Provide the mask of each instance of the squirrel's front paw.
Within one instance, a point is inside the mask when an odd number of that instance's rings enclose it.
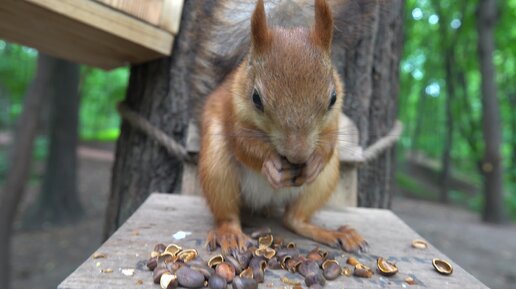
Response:
[[[265,160],[262,167],[262,172],[263,174],[274,189],[278,189],[286,187],[299,186],[303,184],[304,180],[300,176],[302,168],[301,166],[292,164],[282,157],[276,154],[271,154],[268,159]]]
[[[207,237],[206,244],[209,250],[214,251],[219,245],[223,254],[228,254],[235,251],[244,251],[247,247],[247,243],[249,242],[250,238],[242,232],[240,228],[236,228],[230,224],[222,223],[214,229],[209,232]]]
[[[297,179],[297,183],[298,182],[302,184],[306,183],[309,184],[313,182],[324,168],[324,164],[322,156],[318,153],[314,152],[310,157],[307,162],[303,165],[302,170],[300,174]]]
[[[345,251],[350,252],[362,251],[366,251],[368,247],[368,244],[364,238],[354,229],[350,228],[346,226],[341,226],[332,234],[334,238],[335,244],[329,244],[334,246],[339,247]]]

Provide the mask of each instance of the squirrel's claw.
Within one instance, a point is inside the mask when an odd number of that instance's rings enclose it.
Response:
[[[228,226],[222,225],[214,229],[209,232],[206,240],[205,245],[210,251],[216,250],[218,245],[220,247],[223,254],[225,255],[229,254],[234,251],[244,251],[248,242],[250,238],[240,230]]]
[[[346,226],[342,226],[337,229],[337,231],[333,233],[338,243],[338,246],[345,251],[350,252],[359,252],[357,251],[363,252],[367,251],[368,247],[367,241],[354,229],[350,228]]]

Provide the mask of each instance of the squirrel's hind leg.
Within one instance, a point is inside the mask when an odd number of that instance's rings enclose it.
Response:
[[[339,176],[338,157],[334,156],[321,173],[312,184],[308,185],[306,189],[298,199],[287,206],[283,218],[284,225],[289,229],[300,235],[332,247],[337,247],[349,252],[359,251],[363,251],[367,248],[367,243],[357,231],[346,226],[342,226],[335,230],[326,229],[310,223],[310,219],[314,213],[324,206],[336,188]]]

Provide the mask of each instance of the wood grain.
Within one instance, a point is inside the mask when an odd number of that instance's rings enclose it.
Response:
[[[202,246],[207,232],[212,227],[212,219],[203,199],[198,197],[160,194],[152,194],[127,222],[107,241],[96,251],[108,255],[105,259],[88,258],[82,265],[59,285],[58,289],[99,288],[160,288],[152,283],[151,273],[146,269],[145,262],[155,244],[159,242],[168,243],[177,243],[185,247],[198,249],[201,255],[206,258],[216,253],[208,253]],[[338,212],[323,211],[315,216],[314,223],[333,229],[345,223],[354,227],[364,235],[370,246],[369,252],[361,255],[356,255],[359,260],[369,266],[374,267],[377,256],[382,256],[397,263],[400,272],[392,277],[383,277],[377,274],[370,279],[363,279],[355,277],[339,277],[336,281],[327,282],[326,288],[488,288],[453,262],[454,272],[451,276],[440,275],[434,271],[430,260],[435,257],[449,259],[432,246],[425,250],[413,249],[410,245],[412,240],[420,237],[390,211],[378,209],[351,208]],[[305,252],[319,245],[309,240],[303,239],[282,228],[277,219],[263,219],[249,216],[244,223],[244,228],[249,231],[252,227],[268,226],[272,228],[274,234],[296,242],[301,251]],[[282,271],[266,271],[266,282],[260,286],[266,288],[279,288],[285,286],[280,280],[283,275],[291,279],[302,281],[298,276]],[[175,241],[171,235],[181,230],[192,233],[183,240]],[[404,284],[404,279],[409,276],[413,277],[419,285],[411,286]],[[121,269],[136,268],[134,276],[126,276],[122,274]],[[342,265],[349,254],[343,254],[338,259]],[[113,273],[100,273],[101,269],[113,269]],[[144,283],[137,285],[138,279]]]
[[[163,8],[163,4],[164,0],[95,0],[108,5],[147,22],[154,25],[158,26],[160,22],[161,12]]]
[[[174,37],[170,32],[165,31],[94,1],[54,0],[1,0],[0,11],[0,37],[10,41],[35,48],[51,55],[79,63],[107,69],[113,68],[131,63],[139,63],[165,56],[170,55]]]

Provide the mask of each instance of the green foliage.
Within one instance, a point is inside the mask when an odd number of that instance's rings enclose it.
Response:
[[[81,92],[82,96],[80,116],[81,134],[82,139],[92,140],[109,141],[116,140],[119,134],[120,119],[116,111],[116,103],[124,98],[126,88],[128,79],[128,68],[117,69],[109,72],[102,71],[97,69],[85,68],[82,71],[82,76],[84,80],[81,86]]]
[[[116,110],[116,103],[123,99],[128,80],[128,68],[121,68],[108,72],[84,66],[81,71],[81,82],[80,90],[81,94],[80,121],[80,135],[83,140],[113,141],[118,137],[120,120]],[[12,129],[14,123],[21,111],[23,104],[23,97],[28,86],[33,77],[37,58],[37,51],[29,48],[8,43],[0,40],[0,84],[0,129]]]
[[[440,159],[443,153],[446,129],[445,118],[445,102],[447,95],[444,65],[446,49],[452,49],[455,64],[452,68],[458,75],[462,74],[465,84],[463,88],[459,79],[456,83],[456,96],[452,101],[452,113],[454,121],[453,147],[451,153],[454,175],[465,175],[471,182],[480,186],[482,180],[478,170],[478,162],[482,159],[483,143],[481,116],[482,105],[480,91],[481,82],[479,70],[477,46],[477,33],[475,12],[478,1],[467,1],[407,0],[405,11],[405,42],[404,53],[401,65],[400,104],[400,117],[406,128],[400,144],[400,161],[403,161],[407,152],[416,151],[435,159]],[[508,97],[516,94],[516,28],[514,21],[516,17],[516,0],[498,1],[500,13],[496,28],[496,50],[494,55],[498,93],[503,123],[503,141],[502,152],[504,169],[508,176],[505,181],[506,203],[512,217],[516,220],[516,158],[516,124],[515,107]],[[482,207],[483,197],[479,196],[472,197],[462,192],[452,191],[449,196],[456,202],[463,204],[477,211]],[[408,185],[405,180],[398,178],[398,183],[401,187]]]
[[[16,45],[12,45],[0,40],[0,128],[12,126],[12,124],[22,110],[22,100],[24,93],[33,77],[37,52],[33,49]]]

